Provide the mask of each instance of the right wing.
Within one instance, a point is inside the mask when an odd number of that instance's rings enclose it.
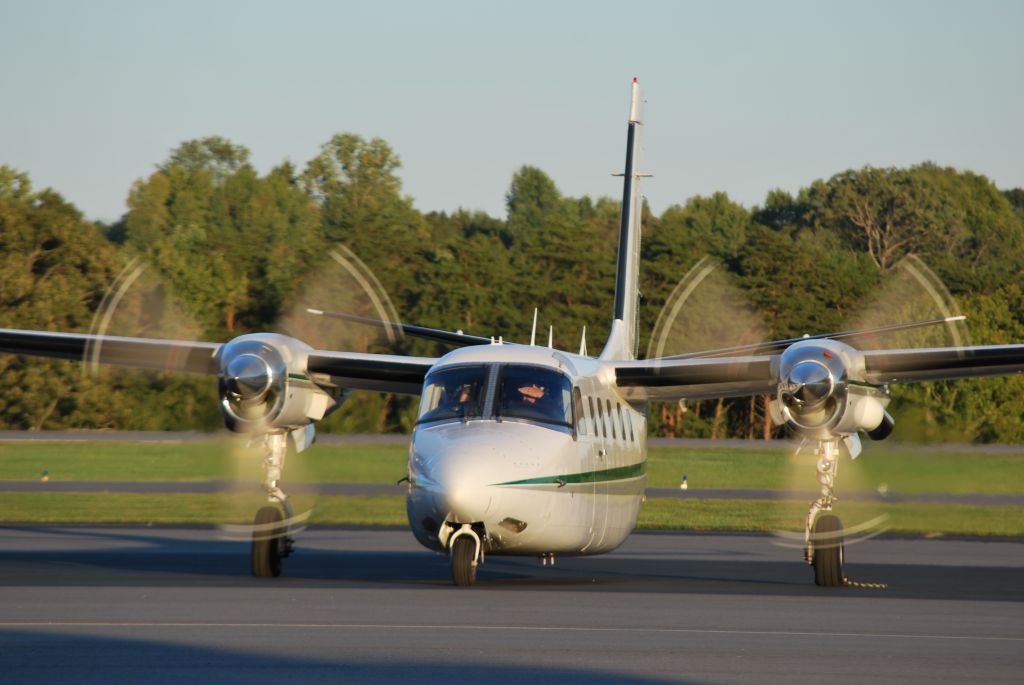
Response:
[[[22,355],[63,359],[96,364],[106,364],[171,372],[187,372],[207,374],[217,374],[219,366],[215,356],[222,345],[217,343],[111,336],[11,329],[0,329],[0,352]]]
[[[142,338],[10,329],[0,329],[0,353],[71,360],[92,364],[104,364],[168,372],[185,372],[213,375],[222,374],[224,344],[205,342]],[[273,340],[266,343],[294,347],[288,356],[299,357],[308,352],[306,369],[289,369],[289,372],[304,372],[313,376],[314,382],[325,382],[343,388],[416,395],[420,393],[425,375],[437,360],[432,358],[318,350],[311,350],[294,339],[283,336],[273,336]]]
[[[431,358],[317,350],[309,353],[307,367],[309,373],[329,375],[333,384],[343,388],[413,395],[420,395],[426,374],[438,359]]]

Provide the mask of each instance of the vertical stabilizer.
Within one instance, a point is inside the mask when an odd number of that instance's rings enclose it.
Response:
[[[641,149],[640,136],[641,126],[641,101],[638,80],[634,77],[632,85],[625,167],[623,174],[623,194],[618,245],[613,324],[609,338],[600,356],[603,359],[636,359],[638,344],[637,320],[639,303],[638,283],[641,205],[638,178],[644,175],[636,171]]]

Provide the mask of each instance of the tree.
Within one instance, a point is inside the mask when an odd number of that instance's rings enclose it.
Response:
[[[915,252],[944,252],[960,255],[963,251],[968,233],[962,208],[957,208],[927,175],[908,170],[865,167],[859,170],[850,170],[834,176],[827,182],[816,181],[806,192],[804,198],[809,206],[808,219],[814,225],[834,230],[851,246],[866,252],[879,269],[888,270],[907,254]]]

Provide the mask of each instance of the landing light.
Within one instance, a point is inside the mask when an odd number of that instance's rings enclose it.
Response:
[[[526,528],[528,524],[525,522],[511,517],[507,517],[498,524],[503,528],[517,534],[523,532]]]

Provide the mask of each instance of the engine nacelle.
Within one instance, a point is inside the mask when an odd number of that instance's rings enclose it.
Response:
[[[855,348],[833,340],[815,340],[796,343],[785,350],[781,356],[779,368],[779,383],[776,397],[771,404],[772,417],[776,424],[785,423],[805,438],[823,440],[865,431],[874,439],[882,439],[891,432],[893,421],[885,410],[889,400],[888,389],[855,380],[863,368],[862,358]]]
[[[327,412],[339,404],[339,396],[328,392],[313,381],[307,371],[307,357],[312,348],[299,340],[278,334],[253,334],[238,337],[223,346],[218,352],[220,409],[229,430],[240,433],[265,432],[297,429],[323,418]]]

